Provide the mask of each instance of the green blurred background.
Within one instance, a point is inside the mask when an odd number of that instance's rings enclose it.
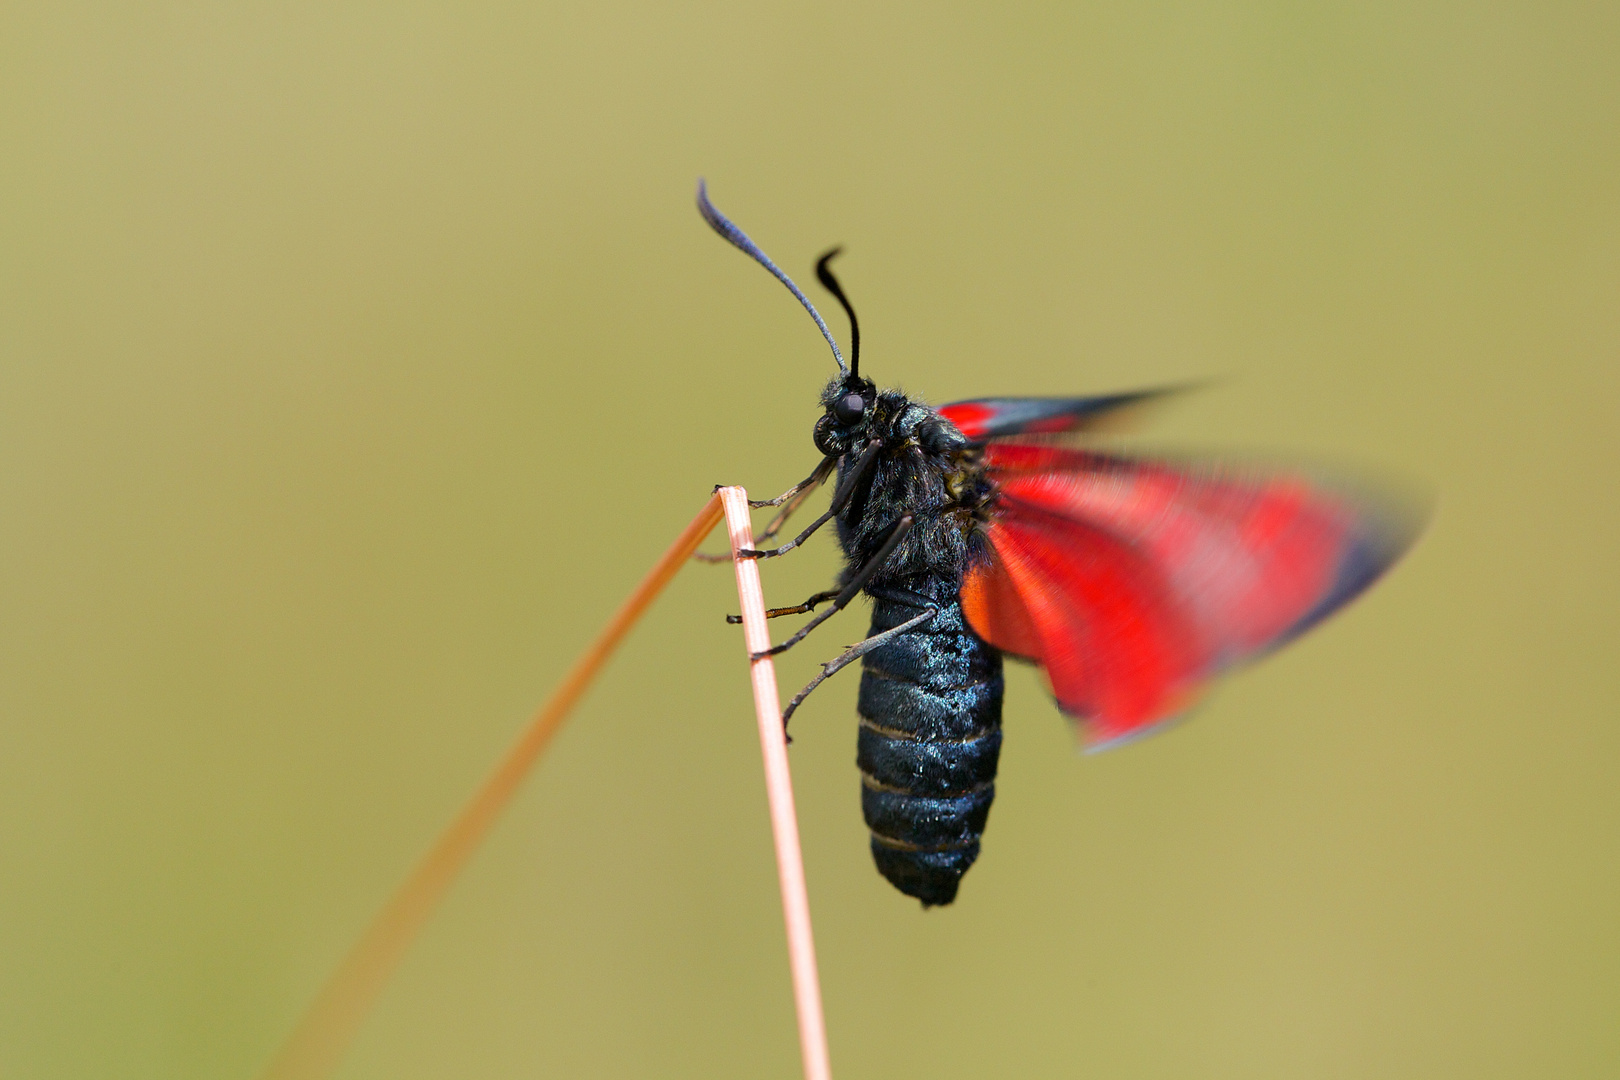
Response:
[[[954,908],[923,913],[875,875],[858,810],[851,675],[826,687],[796,721],[795,770],[836,1073],[841,1077],[1591,1077],[1620,1075],[1616,505],[1620,311],[1620,7],[1592,4],[639,5],[339,3],[7,5],[0,28],[0,1070],[14,1077],[239,1078],[258,1071],[356,935],[618,602],[719,481],[771,495],[807,472],[826,347],[783,289],[706,229],[691,206],[695,179],[801,281],[825,245],[848,244],[840,272],[865,322],[868,372],[929,399],[1096,391],[1214,378],[1159,417],[1151,437],[1169,447],[1269,448],[1408,476],[1438,496],[1432,528],[1392,577],[1334,623],[1219,689],[1193,724],[1113,754],[1084,758],[1030,670],[1010,676],[1001,787],[984,854]],[[797,1053],[763,790],[729,570],[694,566],[638,629],[413,951],[342,1069],[342,1077],[792,1077]],[[788,603],[823,585],[837,564],[825,543],[767,568],[768,595]],[[781,666],[790,686],[866,623],[857,613]]]

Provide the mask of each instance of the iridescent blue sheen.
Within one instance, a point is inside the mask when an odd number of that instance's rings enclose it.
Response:
[[[859,699],[858,763],[863,778],[862,806],[878,870],[900,890],[931,906],[953,901],[961,878],[975,860],[994,793],[994,782],[1001,743],[1002,664],[1000,652],[980,641],[965,624],[959,602],[954,595],[938,598],[939,614],[927,624],[901,635],[864,657]],[[875,602],[872,635],[913,617],[916,608],[880,599]]]

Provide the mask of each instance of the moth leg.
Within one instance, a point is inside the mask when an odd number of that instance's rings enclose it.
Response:
[[[783,712],[782,721],[785,728],[795,710],[822,682],[846,666],[901,634],[920,626],[934,618],[938,613],[938,608],[931,604],[918,615],[896,626],[865,639],[824,665],[821,672],[790,700]]]
[[[804,639],[812,631],[851,602],[862,590],[911,529],[915,516],[906,513],[898,519],[882,547],[857,571],[836,595],[832,605],[807,623],[782,644],[752,655],[751,660],[780,654]]]
[[[808,477],[772,500],[749,500],[750,509],[757,509],[788,504],[775,515],[756,539],[756,543],[768,540],[775,536],[789,517],[825,480],[836,464],[837,458],[828,455]],[[710,564],[727,563],[733,561],[730,553],[713,554],[695,551],[691,557],[697,561]]]
[[[801,604],[789,607],[767,609],[766,614],[767,619],[789,615],[806,613],[813,610],[818,604],[837,597],[841,592],[837,588],[816,593]],[[741,624],[742,616],[727,614],[726,623],[734,625]]]
[[[778,556],[799,546],[815,532],[844,509],[875,461],[882,444],[882,439],[873,439],[855,462],[848,475],[844,477],[835,491],[828,509],[791,541],[775,549],[743,549],[738,552],[739,557],[763,559]]]
[[[817,471],[810,479],[815,482],[809,484],[786,500],[786,504],[770,521],[756,539],[756,544],[772,539],[781,529],[789,518],[825,480],[836,466],[836,458],[827,457]]]
[[[809,476],[774,499],[768,500],[749,500],[749,508],[756,509],[779,506],[802,493],[806,493],[821,483],[836,460],[834,456],[828,454]]]

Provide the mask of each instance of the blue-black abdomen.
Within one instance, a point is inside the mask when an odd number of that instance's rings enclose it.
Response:
[[[929,906],[952,902],[961,877],[974,862],[994,794],[994,782],[1001,741],[1002,664],[1000,653],[972,635],[953,591],[936,599],[938,614],[928,622],[901,635],[864,657],[858,707],[860,719],[858,762],[862,775],[862,805],[878,870],[898,888]],[[877,634],[916,616],[917,608],[884,599],[876,599],[870,634]]]

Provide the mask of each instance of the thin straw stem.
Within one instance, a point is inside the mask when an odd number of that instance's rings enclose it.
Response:
[[[805,1080],[830,1080],[830,1066],[809,909],[780,702],[773,663],[766,655],[749,664],[758,721],[786,929]],[[736,558],[738,550],[754,546],[746,492],[740,487],[723,487],[717,493],[723,502],[735,567],[747,650],[751,656],[766,652],[771,646],[757,560]]]
[[[322,1080],[337,1066],[404,953],[572,709],[629,630],[721,519],[719,495],[712,497],[636,588],[491,774],[380,913],[335,972],[265,1072],[262,1080]],[[755,590],[758,594],[758,574],[754,567]]]

